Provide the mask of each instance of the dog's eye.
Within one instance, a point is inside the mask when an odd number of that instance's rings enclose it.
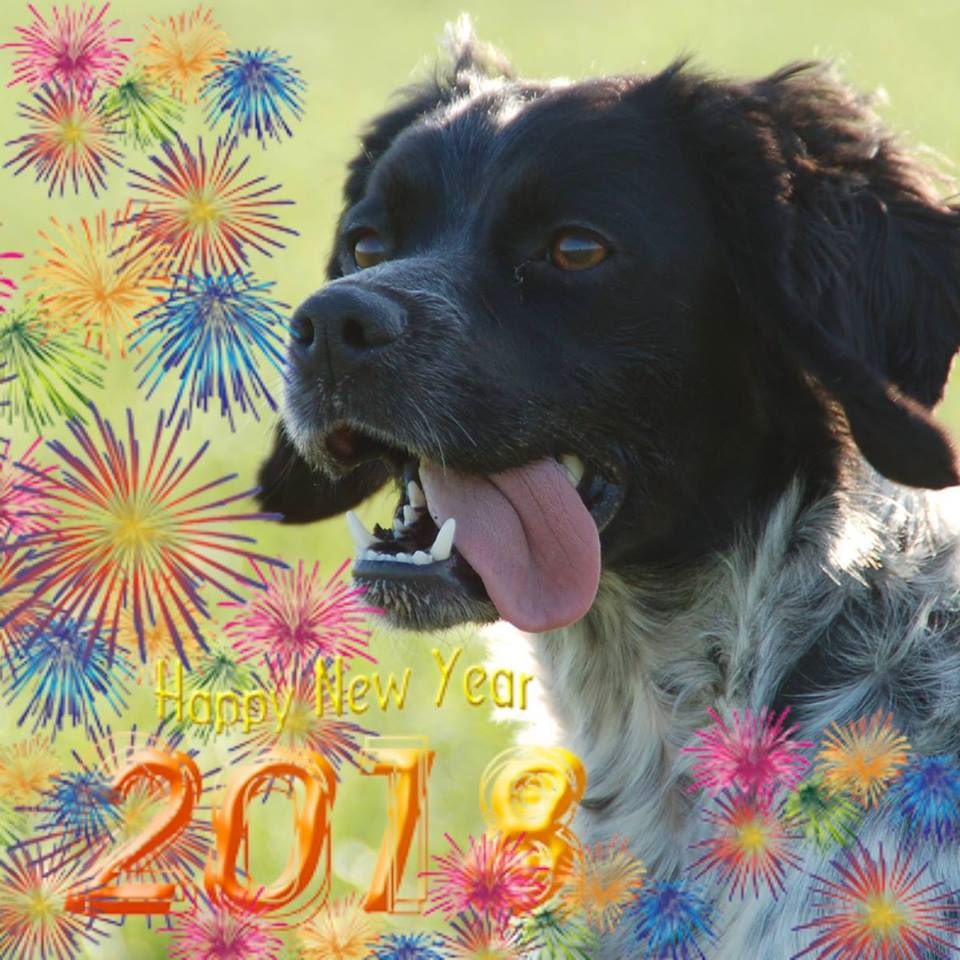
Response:
[[[609,252],[609,247],[596,235],[583,229],[564,229],[555,235],[549,249],[549,259],[553,265],[563,270],[576,271],[592,268],[604,260]]]
[[[371,231],[361,234],[353,243],[353,257],[357,266],[362,269],[376,265],[386,259],[387,253],[386,246],[377,233]]]

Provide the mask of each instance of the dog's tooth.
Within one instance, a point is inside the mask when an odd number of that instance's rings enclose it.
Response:
[[[434,561],[442,561],[448,559],[451,553],[454,540],[455,530],[455,519],[451,516],[442,525],[430,549],[430,553]]]
[[[417,482],[412,480],[407,483],[407,493],[409,502],[412,507],[416,509],[421,509],[426,507],[427,503],[425,495]]]
[[[575,488],[579,485],[585,471],[583,461],[577,456],[568,454],[561,457],[559,461],[566,471],[569,480]]]
[[[404,525],[409,526],[413,525],[417,521],[420,511],[412,506],[404,505],[403,510],[403,521]]]
[[[394,518],[392,526],[393,531],[396,535],[404,532],[405,528],[404,522],[399,518]]]
[[[394,555],[394,559],[397,561],[406,563],[411,564],[413,563],[413,558],[411,554],[403,552],[401,552]]]
[[[433,562],[433,558],[429,552],[421,550],[417,550],[412,557],[413,563],[417,565],[425,565]]]
[[[353,511],[348,511],[346,517],[349,531],[354,542],[357,552],[361,553],[375,543],[376,539],[373,534],[368,531],[363,522]]]
[[[362,558],[368,560],[374,560],[379,559],[379,554],[372,550],[368,549],[362,554]]]

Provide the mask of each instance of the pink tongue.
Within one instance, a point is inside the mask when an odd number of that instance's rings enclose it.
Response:
[[[464,474],[422,462],[420,475],[432,517],[439,526],[451,516],[456,519],[455,546],[481,578],[490,597],[502,617],[524,631],[540,632],[573,623],[585,614],[596,596],[600,573],[600,545],[597,527],[562,467],[556,460],[549,459],[484,477]]]

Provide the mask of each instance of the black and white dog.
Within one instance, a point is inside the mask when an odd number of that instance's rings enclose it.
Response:
[[[960,339],[960,209],[942,200],[931,170],[881,126],[870,105],[819,64],[794,65],[754,82],[728,82],[675,64],[658,74],[564,83],[515,80],[500,54],[466,37],[436,80],[404,91],[395,105],[372,122],[350,167],[326,285],[295,311],[282,429],[261,473],[264,505],[298,523],[342,513],[393,480],[401,498],[392,529],[369,532],[350,518],[359,553],[354,574],[395,624],[424,630],[501,619],[526,632],[564,742],[585,761],[590,782],[576,826],[584,841],[625,836],[655,877],[681,876],[706,830],[690,785],[695,731],[708,725],[707,708],[790,707],[803,735],[817,741],[828,725],[887,710],[919,754],[960,752],[960,594],[956,527],[949,511],[959,474],[950,442],[932,417]],[[712,957],[787,959],[812,939],[792,929],[813,916],[806,883],[784,898],[720,899]],[[930,877],[960,888],[960,857],[930,848]],[[858,836],[873,851],[891,824],[867,819]],[[805,870],[829,875],[828,855],[808,851]],[[639,947],[607,944],[602,956],[643,956]]]

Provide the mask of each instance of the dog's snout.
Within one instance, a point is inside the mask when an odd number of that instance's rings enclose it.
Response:
[[[309,352],[321,365],[325,359],[330,373],[335,379],[348,374],[372,360],[379,350],[395,342],[406,331],[407,313],[401,305],[383,295],[367,290],[337,288],[333,287],[310,296],[295,312],[292,325],[293,340]]]

